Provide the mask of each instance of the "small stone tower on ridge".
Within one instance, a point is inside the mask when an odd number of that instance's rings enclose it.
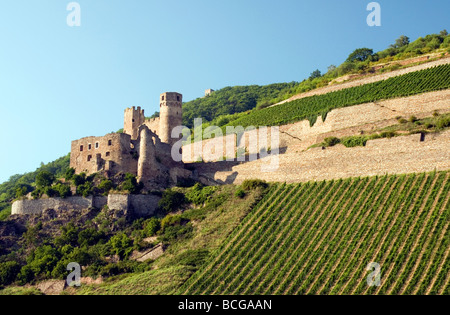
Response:
[[[182,126],[182,94],[177,93],[173,92],[167,92],[160,95],[160,121],[159,136],[162,142],[172,145],[178,141],[181,137],[172,139],[171,135],[173,129],[178,126]]]
[[[135,140],[138,138],[139,134],[139,128],[145,121],[144,110],[140,108],[142,107],[137,107],[137,109],[133,106],[134,107],[125,109],[124,120],[124,128],[123,133],[131,135],[131,140]]]

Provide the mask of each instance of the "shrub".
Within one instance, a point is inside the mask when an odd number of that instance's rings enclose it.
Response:
[[[111,246],[112,251],[122,259],[126,259],[131,253],[133,249],[132,246],[133,246],[133,242],[124,232],[120,232],[112,237],[109,242]]]
[[[57,193],[58,196],[62,198],[64,198],[68,197],[72,195],[72,193],[69,186],[61,183],[56,184],[53,188]]]
[[[416,116],[410,116],[410,117],[408,121],[412,123],[414,123],[418,120]]]
[[[450,117],[445,117],[447,118],[442,117],[444,118],[440,118],[436,123],[436,125],[437,129],[441,129],[439,130],[446,128],[446,127],[450,127]]]
[[[192,189],[191,189],[186,193],[186,197],[188,201],[196,205],[202,205],[208,201],[212,195],[216,192],[217,188],[218,187],[208,186],[204,187],[204,186],[198,183],[196,183]]]
[[[13,261],[10,261],[6,262],[0,263],[0,285],[8,285],[14,282],[21,268],[19,264],[17,262]]]
[[[406,119],[402,118],[397,121],[401,124],[404,124],[408,122]]]
[[[150,237],[156,235],[156,233],[160,230],[161,226],[161,221],[156,218],[151,218],[144,223],[144,233],[146,237]]]
[[[179,207],[186,203],[186,199],[185,195],[179,192],[175,191],[171,189],[168,189],[164,191],[162,198],[159,202],[158,204],[159,208],[163,210],[165,213],[169,213],[174,211],[178,209]]]
[[[83,185],[86,181],[86,175],[85,173],[81,173],[79,174],[73,175],[72,179],[75,186]]]
[[[114,186],[112,181],[108,179],[103,179],[105,180],[102,180],[98,187],[98,188],[102,190],[105,195],[107,195],[109,192]]]
[[[246,195],[245,191],[242,188],[238,188],[235,193],[235,196],[242,199],[242,197],[243,199]]]
[[[75,174],[75,169],[73,168],[69,168],[66,172],[64,176],[64,177],[67,181],[72,180]]]
[[[172,226],[176,226],[181,225],[183,220],[181,216],[182,215],[167,215],[161,222],[161,230],[164,231],[167,227]]]
[[[339,138],[335,137],[327,137],[329,138],[325,138],[324,141],[325,146],[330,147],[334,146],[340,143],[342,141]]]
[[[143,186],[143,184],[142,183],[138,183],[135,175],[128,173],[125,175],[125,179],[121,186],[122,190],[128,191],[131,194],[137,194],[142,190]]]
[[[40,171],[36,176],[36,183],[37,187],[42,188],[48,187],[52,185],[55,180],[55,176],[51,173],[47,171]]]
[[[342,139],[342,144],[347,147],[351,147],[364,146],[366,145],[368,138],[364,136],[354,136],[350,137],[347,137]]]
[[[391,138],[396,136],[397,134],[396,132],[392,131],[385,131],[387,132],[383,132],[380,134],[381,138]]]
[[[83,197],[87,197],[92,193],[93,187],[91,182],[86,181],[84,184],[77,186],[77,187],[76,191],[78,195],[82,195]]]

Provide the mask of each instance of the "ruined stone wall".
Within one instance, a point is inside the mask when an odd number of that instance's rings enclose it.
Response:
[[[127,134],[121,134],[113,133],[102,137],[88,137],[78,140],[72,141],[70,166],[74,168],[77,173],[85,172],[90,173],[95,173],[100,171],[104,171],[114,173],[119,172],[127,172],[136,174],[137,170],[137,160],[133,158],[131,144],[131,136]]]
[[[160,118],[158,117],[156,118],[154,118],[145,120],[144,124],[154,133],[157,134],[159,134]]]
[[[310,122],[306,120],[291,124],[280,126],[279,146],[282,153],[301,152],[331,136],[340,137],[355,135],[362,132],[368,133],[374,130],[399,123],[395,117],[401,116],[407,118],[413,115],[419,118],[428,117],[435,111],[442,113],[450,112],[450,90],[444,90],[407,97],[346,107],[333,110],[327,115],[325,122],[319,116],[314,126],[310,127]],[[255,141],[247,142],[251,138],[260,140],[259,135],[255,135],[251,132],[246,132],[244,137],[238,142],[234,135],[229,136],[229,143],[237,142],[237,147],[234,155],[227,153],[225,145],[227,139],[223,138],[210,139],[184,146],[183,151],[183,162],[190,163],[202,160],[206,162],[217,161],[217,157],[232,157],[243,150],[250,154],[259,150],[254,148]],[[194,147],[202,148],[203,156],[194,155]],[[222,141],[224,143],[222,152],[217,152],[208,148],[218,149]],[[228,148],[228,152],[233,152],[233,148]]]
[[[450,130],[439,134],[427,135],[423,139],[420,134],[407,136],[402,136],[390,139],[380,139],[368,141],[366,147],[347,148],[341,145],[324,149],[316,148],[297,153],[288,153],[279,156],[279,167],[273,172],[262,172],[262,167],[270,162],[270,157],[252,162],[238,163],[214,163],[192,164],[197,170],[199,176],[219,184],[239,184],[248,179],[260,179],[272,182],[285,182],[289,183],[326,180],[352,177],[382,175],[387,173],[396,174],[450,170]]]
[[[81,197],[69,197],[64,199],[60,198],[53,198],[34,200],[20,200],[13,203],[12,208],[12,215],[40,214],[45,211],[50,209],[55,210],[67,211],[72,210],[82,210],[94,207],[99,209],[106,205],[106,197],[93,197],[91,196],[87,198]]]
[[[110,194],[108,197],[108,207],[110,210],[123,211],[125,214],[132,215],[135,217],[141,217],[150,216],[156,213],[158,203],[161,198],[155,195],[130,195]]]
[[[138,135],[138,130],[141,125],[144,124],[145,120],[144,110],[137,106],[137,110],[134,106],[130,108],[125,109],[124,116],[124,133],[127,134],[131,135],[131,139],[133,140],[137,139]]]
[[[110,210],[114,210],[123,211],[124,215],[131,215],[135,217],[143,217],[153,215],[156,211],[160,197],[153,195],[126,195],[112,194],[107,197],[99,196],[90,196],[86,198],[82,197],[69,197],[64,199],[60,198],[53,198],[34,200],[20,200],[13,203],[12,208],[12,215],[38,215],[48,210],[66,211],[70,211],[74,210],[79,211],[92,208],[102,209],[106,204]]]

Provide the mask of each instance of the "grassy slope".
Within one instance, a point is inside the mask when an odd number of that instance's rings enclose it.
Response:
[[[211,258],[209,262],[188,280],[177,293],[181,294],[398,294],[449,294],[450,248],[449,222],[450,210],[449,197],[450,189],[449,172],[378,177],[320,182],[282,186],[261,202],[233,232]],[[365,267],[372,262],[378,262],[381,266],[382,278],[381,287],[367,287],[366,280],[369,273]]]
[[[195,266],[185,264],[186,255],[194,255],[199,251],[206,251],[211,252],[215,251],[252,208],[255,203],[261,198],[262,190],[256,190],[250,193],[243,200],[234,196],[236,186],[223,186],[214,198],[215,202],[220,199],[225,201],[219,206],[212,204],[203,208],[187,210],[185,214],[198,217],[194,224],[195,228],[193,237],[170,246],[168,250],[164,255],[154,262],[155,269],[141,274],[127,275],[114,279],[110,279],[102,285],[84,286],[79,290],[72,292],[78,294],[172,294],[197,270]]]

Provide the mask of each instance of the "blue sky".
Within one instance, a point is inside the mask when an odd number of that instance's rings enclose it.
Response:
[[[319,0],[311,1],[289,0],[228,0],[224,1],[188,0],[166,0],[162,1],[140,0],[78,0],[81,7],[81,27],[69,27],[66,22],[68,0],[2,0],[0,7],[0,148],[0,182],[7,180],[11,175],[35,170],[41,162],[47,163],[70,152],[71,141],[87,136],[100,136],[123,127],[123,109],[132,106],[142,106],[148,116],[158,109],[159,94],[166,91],[182,92],[185,102],[202,96],[206,88],[219,89],[228,86],[257,84],[262,85],[279,82],[301,81],[317,68],[324,72],[330,64],[340,65],[355,48],[368,47],[378,51],[384,49],[403,33],[413,39],[449,28],[450,0],[415,1],[411,0],[379,1],[382,11],[382,27],[369,27],[366,23],[368,0]]]

